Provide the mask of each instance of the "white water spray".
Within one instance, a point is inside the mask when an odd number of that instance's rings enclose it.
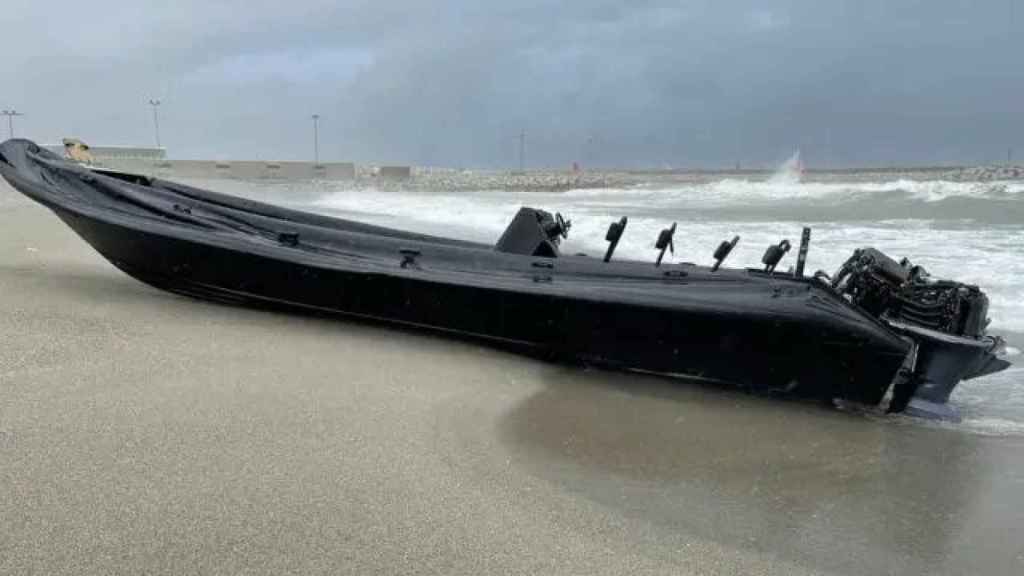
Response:
[[[776,172],[770,179],[771,183],[784,184],[796,184],[800,183],[804,172],[804,168],[799,149],[778,168]]]

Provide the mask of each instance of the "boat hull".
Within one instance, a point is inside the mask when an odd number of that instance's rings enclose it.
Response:
[[[198,298],[239,304],[293,308],[315,313],[346,315],[444,331],[535,349],[562,359],[575,359],[603,366],[641,370],[727,382],[757,389],[785,391],[797,395],[827,399],[838,397],[870,404],[879,403],[908,351],[901,342],[880,338],[877,344],[864,335],[852,336],[836,330],[779,318],[773,320],[687,310],[672,310],[606,301],[581,300],[562,296],[473,287],[312,266],[183,241],[90,219],[56,208],[59,217],[116,267],[134,278],[161,289]]]
[[[912,346],[884,325],[851,306],[812,280],[740,270],[710,271],[706,268],[629,262],[604,263],[595,258],[569,257],[551,259],[501,254],[485,246],[378,229],[357,223],[294,212],[140,177],[135,182],[76,169],[7,143],[0,149],[9,161],[18,150],[25,156],[0,167],[13,186],[47,206],[112,264],[137,279],[167,291],[224,302],[281,307],[323,314],[352,316],[452,333],[528,348],[551,356],[611,367],[691,377],[821,399],[841,398],[868,404],[881,402]]]

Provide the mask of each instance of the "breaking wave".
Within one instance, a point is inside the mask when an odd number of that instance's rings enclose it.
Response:
[[[873,221],[881,219],[923,219],[937,221],[968,221],[997,225],[1012,225],[1024,222],[1024,183],[963,183],[944,181],[899,180],[882,183],[804,183],[778,180],[756,181],[726,179],[709,183],[670,188],[642,187],[624,190],[609,189],[569,191],[565,194],[581,206],[606,209],[623,208],[641,209],[649,213],[659,213],[669,209],[683,209],[723,220],[766,221],[781,219],[808,221]]]

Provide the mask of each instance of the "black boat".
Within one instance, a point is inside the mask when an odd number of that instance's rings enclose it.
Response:
[[[666,248],[671,250],[675,224],[654,241],[660,253],[655,262],[614,260],[614,249],[628,222],[625,218],[609,226],[605,257],[560,254],[559,245],[571,226],[558,215],[523,207],[494,246],[416,234],[282,208],[140,175],[100,171],[72,163],[23,139],[0,144],[0,172],[15,188],[49,208],[118,269],[150,285],[181,294],[226,302],[289,307],[319,313],[348,315],[440,330],[532,349],[559,358],[611,367],[706,379],[823,400],[841,399],[933,416],[956,417],[944,403],[959,381],[1006,369],[1001,339],[986,334],[988,300],[976,286],[931,279],[922,268],[895,261],[871,248],[858,250],[832,278],[825,274],[803,275],[810,231],[805,229],[794,271],[775,270],[790,248],[788,240],[767,248],[761,269],[719,268],[739,238],[720,244],[712,267],[661,263]]]

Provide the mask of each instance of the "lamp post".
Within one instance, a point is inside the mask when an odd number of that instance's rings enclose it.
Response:
[[[520,133],[518,137],[519,141],[519,172],[525,172],[525,129],[521,129]]]
[[[320,165],[319,156],[319,145],[318,126],[320,115],[318,114],[313,114],[312,117],[313,122],[314,142],[314,166],[317,167]]]
[[[149,103],[152,108],[153,119],[154,125],[156,146],[158,149],[161,148],[160,134],[159,126],[158,113],[158,108],[161,104],[161,101],[158,99],[150,99]]]
[[[0,111],[0,115],[7,117],[8,121],[9,134],[9,138],[14,138],[13,119],[16,116],[21,116],[25,115],[13,109],[10,110],[4,110]]]

